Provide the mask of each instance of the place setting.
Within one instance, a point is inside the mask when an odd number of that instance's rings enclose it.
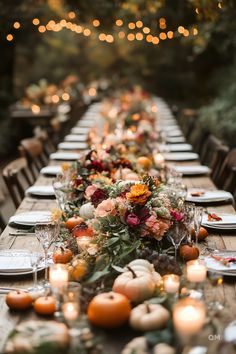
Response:
[[[188,191],[186,199],[187,202],[200,203],[216,203],[225,202],[232,203],[233,201],[233,197],[231,193],[223,190],[207,190],[200,188],[189,188]]]
[[[66,135],[64,139],[64,141],[69,142],[86,142],[88,138],[87,134],[82,135],[81,133],[81,135],[77,134],[69,134],[71,135]]]
[[[163,155],[166,161],[188,161],[197,160],[199,159],[199,155],[197,153],[191,152],[177,152],[173,153],[169,152],[164,152]]]
[[[88,149],[88,144],[85,142],[68,142],[66,141],[58,144],[58,149],[65,150],[83,150]]]
[[[25,195],[27,197],[31,197],[41,199],[55,199],[55,192],[52,185],[35,185],[33,186],[32,186],[27,189],[26,188]]]
[[[50,154],[50,160],[68,161],[74,161],[78,160],[81,156],[81,154],[80,153],[72,152],[63,152],[60,151]]]

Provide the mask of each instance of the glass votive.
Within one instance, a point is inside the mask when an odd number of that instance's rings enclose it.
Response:
[[[67,267],[63,264],[55,264],[50,267],[49,276],[49,282],[51,286],[54,291],[61,292],[63,291],[63,287],[67,284],[69,279],[69,275]]]
[[[180,283],[180,277],[178,275],[174,274],[168,274],[164,276],[163,277],[163,286],[164,290],[166,293],[175,294],[179,291]]]
[[[197,334],[202,328],[204,324],[206,315],[205,308],[204,304],[201,302],[192,298],[185,298],[180,300],[174,305],[173,310],[173,320],[174,326],[176,330],[180,335],[187,336],[191,336]]]
[[[64,302],[62,306],[62,312],[65,319],[68,323],[70,323],[75,321],[78,319],[80,312],[80,308],[78,302]]]
[[[187,267],[186,272],[187,280],[190,282],[201,283],[205,281],[206,280],[207,272],[207,270],[204,261],[200,260],[190,260],[192,261],[187,262]]]
[[[79,302],[81,291],[81,286],[79,283],[75,282],[69,282],[64,286],[63,291],[63,301],[66,302]]]

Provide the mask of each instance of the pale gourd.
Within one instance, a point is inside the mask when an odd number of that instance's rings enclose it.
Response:
[[[145,331],[150,331],[159,329],[164,328],[168,321],[170,317],[170,314],[168,310],[161,305],[159,304],[140,304],[131,311],[130,319],[129,319],[131,327],[136,330]]]
[[[122,351],[121,354],[134,354],[132,353],[139,354],[148,354],[149,350],[148,349],[148,345],[145,337],[136,337],[129,342]]]
[[[153,295],[155,291],[156,285],[151,273],[144,271],[135,271],[129,266],[129,270],[124,272],[117,277],[113,285],[113,291],[124,295],[128,297],[132,301],[137,302],[141,302],[149,298]]]
[[[160,343],[156,345],[153,349],[153,354],[175,354],[175,348],[172,347],[165,343]]]
[[[81,217],[85,220],[94,218],[94,213],[95,209],[93,205],[89,202],[90,203],[83,204],[80,208],[79,213],[80,217]]]
[[[141,266],[145,268],[149,271],[151,272],[154,271],[154,266],[148,261],[144,259],[136,259],[132,261],[127,265],[133,268],[135,266]]]

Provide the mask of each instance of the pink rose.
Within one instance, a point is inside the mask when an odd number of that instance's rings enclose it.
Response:
[[[146,221],[145,223],[148,228],[149,228],[151,232],[157,240],[160,240],[168,229],[169,229],[169,225],[166,223],[162,221],[157,219],[155,215],[151,215]]]
[[[175,220],[180,222],[181,221],[184,219],[184,215],[183,213],[179,213],[179,212],[173,210],[173,211],[170,212],[170,214]]]
[[[132,227],[134,226],[138,226],[140,224],[140,220],[138,216],[136,214],[132,213],[128,214],[125,218],[125,220],[128,225]]]
[[[94,185],[91,185],[87,187],[85,191],[85,196],[88,198],[90,198],[94,193],[97,189],[98,188]]]
[[[95,216],[98,217],[106,217],[108,215],[116,215],[115,203],[114,200],[110,199],[105,199],[107,200],[103,200],[100,204],[99,203],[95,211]]]

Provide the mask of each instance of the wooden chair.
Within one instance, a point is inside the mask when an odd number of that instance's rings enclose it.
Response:
[[[43,146],[43,151],[47,159],[49,158],[50,154],[56,151],[56,148],[49,136],[49,135],[46,129],[43,129],[39,127],[36,127],[38,128],[34,130],[35,138],[36,138],[42,142]]]
[[[210,173],[211,178],[216,186],[219,187],[220,187],[219,177],[221,168],[226,157],[229,152],[229,148],[227,146],[223,145],[222,145],[218,147],[212,159],[211,170],[211,175]]]
[[[210,132],[204,129],[196,123],[193,127],[188,137],[188,141],[193,145],[194,149],[194,151],[198,153],[201,156],[206,140]]]
[[[197,119],[197,113],[195,110],[186,108],[181,111],[179,122],[182,130],[186,138],[188,139],[188,137],[193,129],[196,123]]]
[[[224,146],[222,142],[217,138],[214,135],[210,134],[207,138],[205,143],[203,146],[201,153],[201,161],[202,163],[211,167],[212,167],[214,156],[215,155],[217,150]]]
[[[27,160],[23,157],[21,157],[11,162],[3,169],[3,173],[2,174],[12,200],[17,209],[21,202],[24,197],[24,193],[25,189],[31,185],[31,182],[29,177],[28,170]]]
[[[0,228],[3,232],[4,227],[5,229],[6,224],[3,217],[2,213],[0,211]],[[4,196],[2,192],[0,188],[0,207],[3,205],[5,197],[4,199]]]
[[[236,148],[234,148],[227,154],[220,169],[216,183],[217,187],[225,189],[231,192],[233,192],[234,188],[236,184],[235,176],[236,170]]]
[[[18,149],[21,156],[26,158],[28,165],[30,171],[33,179],[33,181],[35,181],[42,167],[43,167],[48,163],[48,159],[44,152],[43,148],[43,144],[39,139],[35,138],[27,138],[29,139],[25,139],[21,140]]]

